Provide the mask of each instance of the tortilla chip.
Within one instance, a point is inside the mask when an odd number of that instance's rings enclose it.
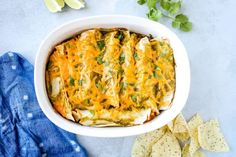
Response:
[[[167,124],[168,128],[172,133],[174,128],[174,123],[172,122],[175,120],[171,121]]]
[[[166,133],[167,127],[165,127],[165,126],[161,128],[151,132],[138,136],[135,141],[133,146],[131,156],[134,157],[149,157],[151,152],[152,146],[155,143]]]
[[[190,155],[193,155],[200,147],[198,140],[198,136],[197,135],[193,137],[191,137],[190,145],[189,149]]]
[[[189,132],[188,128],[187,123],[182,114],[181,113],[175,118],[174,123],[173,132],[176,133],[178,133]]]
[[[196,151],[192,157],[206,157],[206,155],[201,151]]]
[[[174,133],[174,136],[179,140],[183,142],[187,141],[189,138],[189,133],[187,132],[183,132],[181,133]]]
[[[189,144],[185,144],[183,148],[182,149],[182,157],[191,157],[189,153]]]
[[[152,150],[151,155],[153,157],[181,157],[181,149],[177,139],[168,131],[168,132],[152,146]]]
[[[194,134],[196,132],[199,125],[203,124],[203,120],[201,116],[199,114],[195,114],[190,120],[188,123],[188,127],[189,129],[190,135]]]
[[[185,144],[182,150],[182,157],[206,157],[206,156],[203,152],[199,151],[196,151],[192,156],[189,151],[190,145],[189,144]]]
[[[191,139],[189,149],[190,155],[193,155],[200,147],[198,140],[198,126],[202,124],[203,124],[203,119],[199,116],[201,115],[195,114],[197,115],[194,115],[188,123],[188,126]]]
[[[179,114],[173,121],[168,123],[167,125],[169,129],[178,139],[179,140],[183,142],[189,139],[189,132],[188,128],[187,123],[182,114]]]
[[[201,124],[198,128],[198,138],[200,146],[204,149],[207,150],[215,152],[225,152],[229,151],[229,147],[224,138],[223,134],[221,133],[218,120],[211,120],[203,124]]]

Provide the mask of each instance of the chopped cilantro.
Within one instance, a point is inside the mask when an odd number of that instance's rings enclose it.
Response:
[[[154,65],[154,69],[157,70],[162,70],[158,67],[160,66]]]
[[[123,41],[124,37],[124,34],[121,30],[118,35],[118,39],[121,41],[119,42]]]
[[[99,65],[104,63],[103,59],[103,55],[105,54],[102,53],[100,54],[96,57],[96,60]]]
[[[102,50],[105,46],[105,44],[104,40],[99,40],[101,41],[97,41],[97,45],[100,50]]]
[[[134,58],[136,61],[139,60],[139,57],[137,53],[134,53]]]
[[[120,93],[122,93],[126,90],[127,86],[127,83],[125,82],[120,82]]]
[[[101,90],[104,88],[102,86],[99,82],[95,84],[98,89]]]
[[[132,95],[131,98],[133,102],[137,102],[137,96],[136,95]]]
[[[51,68],[53,64],[53,62],[52,61],[48,61],[47,65],[47,69]]]
[[[119,61],[121,65],[122,64],[125,62],[125,56],[123,52],[119,57]]]
[[[155,70],[153,73],[153,76],[156,78],[158,78],[158,76]]]
[[[85,99],[84,102],[86,104],[90,104],[90,99]]]
[[[126,82],[122,82],[121,85],[121,89],[124,90],[126,89],[127,85],[127,83]]]
[[[70,86],[74,86],[74,78],[70,76],[69,82]]]

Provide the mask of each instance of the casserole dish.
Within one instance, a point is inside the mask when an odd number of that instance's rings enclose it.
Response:
[[[40,46],[36,56],[35,67],[36,70],[34,76],[36,93],[40,106],[47,117],[56,125],[70,132],[82,135],[101,137],[118,137],[135,135],[151,131],[161,127],[170,121],[179,113],[180,113],[184,106],[188,97],[190,81],[190,69],[187,54],[183,44],[174,33],[164,26],[156,22],[141,18],[129,16],[117,15],[113,15],[109,16],[98,16],[85,18],[72,21],[60,26],[50,33],[43,41]],[[144,124],[135,126],[106,127],[99,128],[95,127],[83,126],[77,123],[68,120],[64,118],[58,113],[54,109],[48,97],[46,88],[45,77],[46,63],[47,65],[48,58],[54,47],[60,43],[84,30],[92,29],[93,28],[124,28],[134,32],[146,35],[150,34],[155,37],[167,39],[172,47],[176,65],[175,69],[176,81],[176,86],[175,95],[171,107],[167,110],[162,112],[152,120]]]

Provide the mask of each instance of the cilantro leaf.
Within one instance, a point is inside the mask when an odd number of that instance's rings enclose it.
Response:
[[[141,5],[145,4],[146,2],[146,0],[138,0],[137,3]]]
[[[160,6],[165,10],[169,12],[169,13],[173,15],[177,13],[178,13],[179,9],[180,11],[181,5],[181,1],[173,2],[169,0],[161,0],[160,2]]]
[[[178,14],[178,16],[177,14],[174,21],[172,21],[172,27],[177,28],[178,28],[183,31],[185,32],[189,32],[192,28],[192,23],[190,22],[189,21],[188,17],[186,15],[182,14]]]
[[[179,11],[181,7],[181,2],[179,1],[177,2],[173,2],[169,4],[171,4],[169,10],[168,8],[169,13],[173,15],[179,12]]]
[[[189,20],[187,16],[183,14],[178,14],[179,10],[180,11],[182,4],[182,0],[137,0],[137,2],[141,5],[147,3],[148,11],[148,12],[146,15],[149,19],[154,21],[158,21],[163,17],[170,19],[172,22],[172,26],[173,28],[177,28],[185,32],[189,32],[192,28],[192,24]],[[157,4],[158,3],[160,4]],[[176,15],[177,14],[179,15]]]
[[[181,23],[182,22],[179,22],[175,20],[173,21],[172,22],[172,27],[175,28],[179,28]]]
[[[159,0],[147,0],[147,5],[149,9],[155,8],[156,10],[156,5],[158,1]]]
[[[163,9],[168,11],[170,7],[171,4],[170,4],[169,0],[161,0],[160,3],[160,5]]]
[[[178,22],[182,22],[180,23],[188,22],[188,17],[186,15],[182,14],[178,14],[177,16],[176,14],[175,21]]]
[[[155,21],[159,21],[159,20],[163,15],[161,11],[157,9],[153,8],[150,9],[152,10],[149,10],[148,14],[147,12],[147,17],[152,20]]]
[[[186,23],[181,23],[180,26],[180,30],[185,31],[183,32],[187,32],[191,31],[192,27],[192,23],[190,22],[184,22]]]

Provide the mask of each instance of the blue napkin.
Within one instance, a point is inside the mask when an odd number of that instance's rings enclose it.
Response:
[[[34,70],[32,65],[25,59],[21,56],[15,53],[9,52],[0,57],[0,157],[11,157],[15,156],[30,157],[46,156],[65,157],[87,157],[86,150],[76,141],[76,136],[57,127],[48,120],[41,110],[37,101],[34,90],[33,81],[33,74]],[[37,72],[36,68],[35,72]]]

